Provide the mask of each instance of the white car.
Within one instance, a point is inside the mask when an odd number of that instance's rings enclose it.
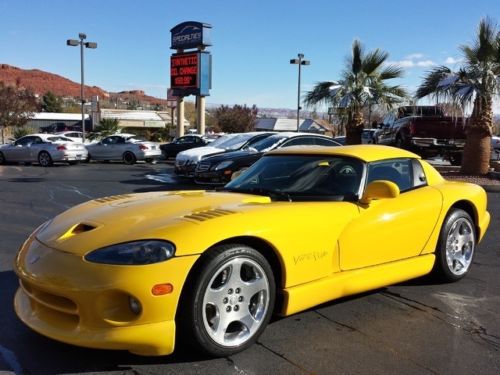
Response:
[[[0,146],[0,164],[11,162],[24,162],[26,163],[37,162],[44,167],[50,166],[55,162],[66,162],[70,164],[76,164],[77,162],[86,160],[88,155],[87,150],[83,144],[74,142],[67,138],[59,135],[51,134],[32,134],[20,138],[10,144]]]
[[[214,141],[208,146],[190,149],[177,154],[175,162],[175,173],[182,176],[193,177],[197,164],[205,157],[217,154],[237,150],[249,146],[254,143],[275,133],[273,132],[251,132],[247,133],[240,133],[228,134],[220,137]]]
[[[158,143],[143,140],[133,134],[128,134],[120,133],[103,138],[102,140],[94,144],[90,144],[86,146],[89,154],[88,159],[93,160],[111,161],[120,160],[127,164],[134,164],[136,161],[143,160],[147,162],[154,162],[161,157],[161,151]]]
[[[64,132],[59,132],[54,134],[59,135],[65,137],[76,143],[82,143],[82,137],[83,133],[79,131],[62,131]],[[94,143],[91,141],[86,137],[84,144],[86,145],[89,144]],[[88,136],[88,135],[89,134],[85,135]]]

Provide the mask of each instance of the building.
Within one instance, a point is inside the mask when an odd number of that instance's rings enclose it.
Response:
[[[255,130],[260,131],[275,131],[280,132],[293,131],[297,130],[297,119],[277,118],[262,118],[257,120]],[[335,133],[335,127],[327,122],[323,120],[304,119],[300,119],[299,124],[299,131],[303,132],[307,132],[333,136]]]
[[[50,126],[65,126],[70,127],[77,126],[81,127],[82,118],[81,113],[60,113],[42,112],[34,113],[32,118],[27,122],[26,127],[30,129],[31,131],[36,132],[40,131],[40,128]],[[88,114],[85,114],[84,116],[86,124],[86,129],[90,129],[90,118]]]

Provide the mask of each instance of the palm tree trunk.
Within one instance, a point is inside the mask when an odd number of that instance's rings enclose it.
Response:
[[[364,127],[363,124],[363,115],[361,111],[355,111],[352,116],[348,116],[350,117],[346,127],[346,145],[362,144],[362,140],[361,135]]]
[[[491,98],[483,98],[478,96],[474,102],[474,106],[470,124],[466,129],[466,142],[463,153],[463,159],[461,172],[465,174],[474,174],[483,175],[488,173],[491,154],[492,115],[492,102]]]

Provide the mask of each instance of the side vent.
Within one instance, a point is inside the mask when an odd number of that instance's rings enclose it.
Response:
[[[100,203],[107,203],[115,201],[124,199],[132,197],[130,196],[132,195],[128,195],[124,194],[126,195],[118,195],[106,197],[99,198],[94,200],[95,202]]]
[[[197,212],[189,215],[184,216],[185,219],[198,221],[201,222],[220,217],[236,213],[234,211],[219,209],[212,209],[214,210],[209,210]]]

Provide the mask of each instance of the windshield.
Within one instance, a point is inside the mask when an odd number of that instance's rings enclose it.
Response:
[[[364,164],[360,160],[347,157],[320,155],[269,155],[262,158],[241,175],[223,187],[227,191],[266,195],[275,200],[302,201],[322,201],[326,200],[341,201],[357,201],[364,169]]]
[[[288,139],[288,136],[282,135],[277,134],[263,139],[251,145],[251,148],[254,149],[259,152],[265,152],[270,150],[274,148],[278,145],[282,143],[287,139]]]
[[[237,134],[232,137],[225,142],[219,145],[218,147],[223,148],[227,150],[237,150],[241,148],[249,139],[255,136],[255,134],[247,133],[243,133],[241,134]]]
[[[224,135],[216,139],[212,142],[211,142],[209,146],[214,147],[218,147],[222,144],[226,142],[237,135],[233,134],[227,134],[229,135]]]

